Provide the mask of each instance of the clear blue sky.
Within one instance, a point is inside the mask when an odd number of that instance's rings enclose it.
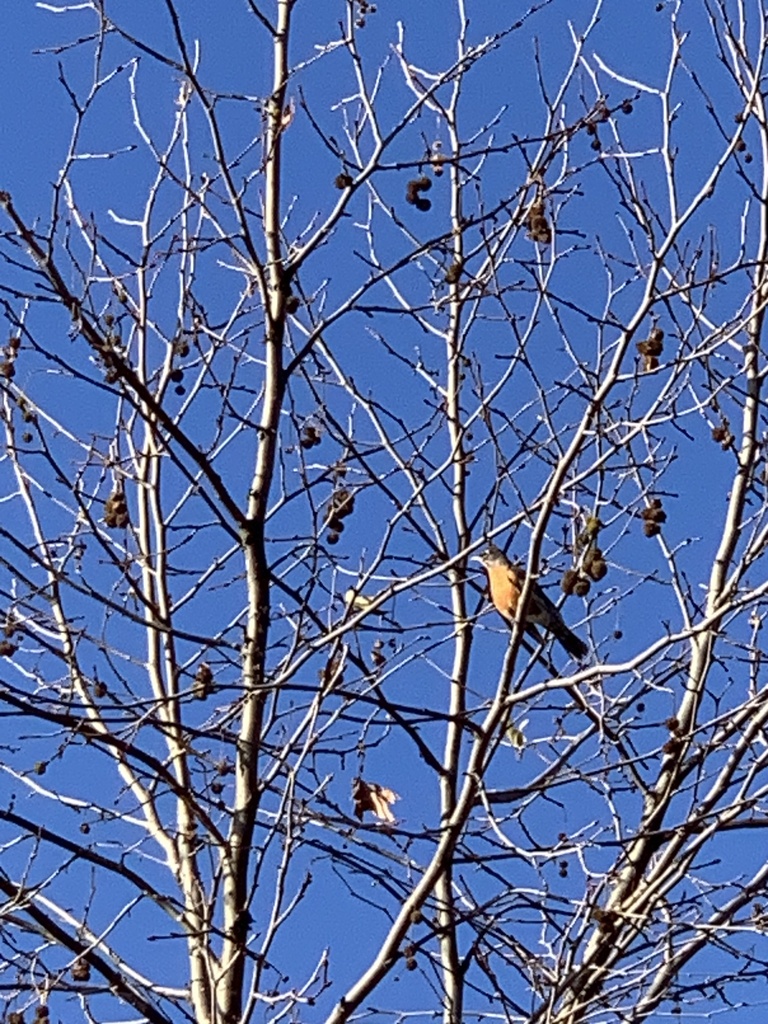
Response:
[[[92,78],[91,49],[66,47],[95,28],[92,10],[58,13],[24,0],[6,0],[0,11],[5,58],[0,64],[0,187],[9,191],[21,215],[43,229],[51,215],[51,192],[71,137],[72,109],[59,73],[82,100]],[[595,256],[595,238],[617,267],[631,258],[631,246],[613,186],[583,132],[572,140],[572,173],[562,185],[558,237],[564,255],[551,282],[567,337],[579,359],[588,364],[611,329],[595,323],[605,312],[606,279]],[[572,57],[571,34],[584,31],[595,4],[580,0],[552,2],[484,59],[465,80],[462,131],[483,145],[502,145],[541,129],[542,106],[534,58],[535,36],[547,90],[555,91]],[[136,233],[110,217],[137,218],[154,169],[133,124],[128,84],[135,48],[110,36],[104,50],[102,75],[113,74],[88,116],[72,175],[78,209],[117,245],[136,251]],[[335,872],[320,846],[299,853],[290,884],[310,870],[317,880],[271,957],[298,982],[326,945],[332,946],[332,987],[306,1019],[320,1019],[367,965],[386,927],[386,916],[370,908],[382,891],[363,874]],[[629,658],[648,637],[680,625],[657,547],[623,536],[617,507],[611,585],[628,591],[618,610],[608,587],[590,603],[568,602],[568,617],[607,660]],[[665,502],[686,514],[673,517],[668,537],[698,594],[721,527],[727,455],[710,443],[706,419],[685,419],[686,435],[668,428],[660,456],[670,460]],[[427,368],[443,359],[441,344],[399,313],[347,316],[325,339],[363,392],[367,386],[385,410],[413,423],[424,417],[433,392],[370,340],[378,330],[410,356],[418,347]],[[393,55],[400,20],[406,25],[406,54],[425,71],[444,67],[455,52],[456,16],[447,0],[381,0],[359,40],[367,73],[387,61],[379,107],[383,123],[394,125],[412,100]],[[240,0],[186,0],[180,5],[187,42],[201,40],[200,78],[211,91],[266,97],[272,75],[265,35]],[[405,665],[385,683],[389,699],[444,711],[452,627],[444,584],[440,577],[396,603],[397,618],[412,631],[391,662]],[[414,876],[428,853],[423,838],[438,827],[438,793],[410,741],[378,725],[369,732],[364,774],[398,790],[403,835],[382,838],[377,868],[386,875],[392,854],[412,856]],[[668,68],[673,6],[638,0],[607,0],[584,53],[594,70],[597,57],[626,78],[660,87]],[[332,181],[340,169],[299,108],[287,134],[284,200],[287,239],[298,236],[317,211],[326,215],[338,198]],[[376,549],[392,510],[381,495],[366,493],[335,554],[318,569],[318,609],[331,619],[341,614],[338,599]],[[446,138],[438,116],[426,113],[393,145],[379,188],[417,240],[448,229],[448,191],[436,180],[428,215],[403,207],[407,171],[395,165],[422,159],[425,139]],[[362,193],[332,240],[302,271],[301,284],[307,295],[324,288],[329,309],[368,274],[367,263],[350,255],[365,252],[366,199]],[[550,801],[537,802],[525,824],[542,848],[554,845],[560,832],[579,835],[605,814],[600,786],[605,764],[595,746],[582,763],[593,788],[568,784]],[[721,140],[693,83],[682,72],[678,83],[681,203],[695,194]],[[111,397],[88,388],[67,399],[49,366],[30,357],[19,380],[76,432],[108,434],[115,410]],[[528,783],[551,753],[565,698],[556,694],[526,711],[528,747],[520,758],[505,748],[489,775],[489,785],[512,786]],[[341,138],[341,112],[336,105],[354,84],[342,53],[308,65],[292,80],[288,94],[299,104],[299,85],[322,129]],[[690,34],[686,53],[724,113],[728,132],[740,100],[716,61],[701,4],[683,0],[679,21]],[[162,140],[174,122],[180,75],[144,54],[138,58],[137,95],[146,126]],[[610,106],[631,97],[635,108],[621,123],[624,149],[643,151],[658,141],[662,114],[657,98],[601,76]],[[342,4],[305,2],[297,4],[290,62],[296,67],[337,36]],[[230,581],[180,614],[185,630],[225,634],[234,648],[240,629],[231,626],[244,592]],[[176,55],[169,20],[160,0],[107,3],[111,16],[150,47]],[[219,250],[206,261],[195,291],[211,322],[223,322],[236,301],[243,281],[218,263]],[[555,859],[540,872],[510,856],[502,866],[517,893],[545,885],[568,900],[584,894],[585,874],[573,858],[568,878],[559,878]],[[143,909],[117,931],[149,973],[163,950],[174,985],[184,982],[183,952],[174,964],[171,943],[147,941],[158,921]],[[477,637],[471,699],[478,708],[492,694],[505,646],[505,632],[489,616]],[[466,351],[493,376],[516,345],[512,330],[497,310],[474,330]],[[199,504],[178,524],[188,567],[231,548],[232,537],[204,522],[205,510]],[[319,752],[305,781],[333,776],[329,799],[349,814],[356,735],[340,738],[350,751],[342,764],[334,749]],[[482,165],[482,196],[486,207],[512,197],[526,175],[520,155],[499,154]],[[574,372],[556,325],[543,310],[535,336],[537,372],[555,384]],[[221,100],[218,110],[232,160],[261,131],[257,105]],[[522,434],[542,420],[531,378],[521,371],[498,400]],[[675,709],[675,696],[665,684],[647,698],[645,717],[638,711],[637,750],[657,750],[664,737],[660,722]],[[400,970],[382,991],[380,1004],[427,1013],[434,995],[421,977]],[[471,44],[507,27],[523,7],[467,0]],[[242,437],[220,459],[221,470],[236,500],[245,502],[253,450]],[[304,505],[295,516],[289,508],[270,525],[271,552],[288,552],[308,524]],[[487,446],[471,476],[477,537],[483,532],[482,504],[497,467]],[[393,543],[387,573],[406,574],[428,553],[404,530]],[[203,393],[183,423],[199,444],[213,436],[216,399]],[[355,418],[360,440],[373,445],[374,435],[361,412],[324,383],[318,390],[334,415]],[[597,99],[585,68],[566,96],[565,121],[581,118]],[[635,162],[663,219],[666,197],[661,162],[650,152]],[[162,335],[173,336],[179,296],[158,286],[151,308]],[[196,183],[214,167],[202,118],[191,116]],[[62,760],[57,778],[74,793],[94,767],[89,753]],[[610,308],[617,322],[631,315],[643,283],[629,271]],[[717,195],[717,221],[724,229],[737,224],[746,193],[722,188]],[[596,829],[585,867],[598,873],[613,860],[609,828]],[[88,355],[73,343],[60,316],[48,321],[66,358],[90,373]],[[108,823],[98,837],[114,857],[137,835],[131,823]],[[51,739],[26,738],[10,759],[20,772],[50,751]],[[530,287],[536,255],[525,242],[504,274]],[[377,215],[383,252],[392,260],[408,248],[401,233]],[[91,883],[87,869],[74,864],[61,891],[77,905]],[[543,556],[552,563],[551,586],[569,558],[555,526]],[[309,824],[307,834],[333,848],[356,853],[356,836],[324,835],[320,824]],[[739,303],[739,292],[722,285],[708,315],[725,319]],[[515,482],[528,498],[536,495],[546,469],[523,465]],[[401,281],[419,303],[429,302],[428,274],[412,273]],[[301,382],[294,391],[299,415],[314,415],[321,404]],[[435,515],[448,522],[451,512],[449,491],[438,486],[429,493]],[[133,866],[167,889],[164,867],[137,856]],[[520,935],[534,945],[540,924],[537,914],[521,910]],[[706,207],[687,232],[692,249],[710,232]],[[736,230],[719,234],[723,264],[735,257],[739,243]],[[118,785],[97,779],[101,798],[123,807]],[[443,726],[422,726],[422,736],[439,753]],[[105,927],[113,905],[107,899],[94,910],[94,928]],[[274,627],[288,638],[295,608],[284,593],[285,620]],[[442,434],[424,448],[435,463],[447,453]],[[580,397],[563,400],[562,424],[578,415]],[[392,295],[381,285],[364,301],[393,305]],[[141,688],[142,667],[134,663],[123,670],[133,686]],[[491,882],[472,876],[478,899],[491,896]],[[296,485],[296,462],[285,456],[286,488]],[[641,802],[630,790],[616,799],[624,812]],[[497,510],[500,521],[513,514],[514,491]],[[257,224],[259,189],[251,188],[248,208]],[[256,169],[248,155],[235,169],[241,179]],[[301,683],[310,689],[320,663],[314,659]],[[236,685],[235,659],[218,671]],[[60,827],[70,829],[72,814],[54,809]],[[524,557],[528,533],[522,529],[514,550]],[[182,658],[195,659],[196,645],[180,644]],[[267,909],[268,889],[257,901],[254,918]],[[183,407],[183,396],[168,395],[174,415]],[[208,712],[191,709],[191,721],[202,726]],[[13,866],[19,871],[29,851],[23,847]],[[256,331],[254,314],[237,328]],[[373,461],[385,472],[389,462],[378,452]],[[479,848],[487,855],[492,837],[484,836]]]

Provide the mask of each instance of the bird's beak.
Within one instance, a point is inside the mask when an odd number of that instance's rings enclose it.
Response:
[[[474,555],[476,556],[471,556],[470,560],[474,561],[479,562],[484,565],[484,562],[483,557],[479,555]]]

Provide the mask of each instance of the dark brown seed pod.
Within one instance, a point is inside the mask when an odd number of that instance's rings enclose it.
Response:
[[[320,444],[323,439],[318,429],[313,424],[308,424],[303,429],[300,441],[300,446],[304,449],[310,449]]]
[[[355,503],[355,498],[353,493],[345,488],[339,488],[332,494],[331,505],[332,514],[341,519],[348,517],[354,511]]]
[[[462,271],[462,266],[461,262],[457,261],[451,264],[447,269],[445,275],[445,281],[450,285],[457,283],[460,279]]]
[[[585,577],[580,577],[576,582],[574,586],[574,592],[576,596],[581,597],[587,596],[591,588],[591,584],[589,579]]]
[[[528,229],[528,238],[533,241],[545,244],[551,243],[552,233],[551,228],[546,216],[544,203],[541,198],[536,198],[530,207],[526,219],[526,225]]]
[[[666,522],[667,516],[663,509],[661,499],[657,498],[652,498],[648,506],[641,511],[640,516],[645,522],[660,523]]]
[[[406,202],[423,212],[428,211],[431,207],[431,202],[427,199],[421,198],[420,193],[428,191],[432,186],[432,181],[426,176],[422,176],[416,179],[412,179],[408,181],[406,191]]]
[[[129,523],[129,516],[127,504],[124,493],[119,490],[115,490],[110,495],[105,503],[104,522],[108,528],[125,528]]]
[[[561,581],[561,589],[567,596],[573,593],[580,574],[574,569],[567,569],[563,574]]]
[[[86,961],[80,960],[74,964],[71,970],[71,974],[74,981],[86,981],[90,980],[90,966]]]
[[[197,670],[194,678],[192,690],[194,697],[199,700],[205,700],[215,691],[213,674],[208,663],[202,661]]]
[[[588,566],[585,567],[585,570],[592,580],[597,582],[603,579],[607,574],[607,563],[601,558],[591,560]]]

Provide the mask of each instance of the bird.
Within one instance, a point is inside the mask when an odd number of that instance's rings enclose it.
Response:
[[[509,625],[513,625],[517,614],[517,607],[525,581],[525,572],[520,566],[513,564],[499,548],[491,543],[482,554],[473,558],[482,563],[487,573],[491,600],[496,609]],[[538,584],[534,581],[531,591],[526,614],[526,630],[538,637],[535,625],[541,626],[555,637],[568,654],[578,660],[585,658],[588,652],[587,646],[565,623],[558,608],[547,596]]]

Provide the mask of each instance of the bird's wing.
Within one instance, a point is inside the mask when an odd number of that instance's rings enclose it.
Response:
[[[557,607],[538,584],[534,582],[527,616],[547,628],[552,630],[563,624],[562,617]]]

